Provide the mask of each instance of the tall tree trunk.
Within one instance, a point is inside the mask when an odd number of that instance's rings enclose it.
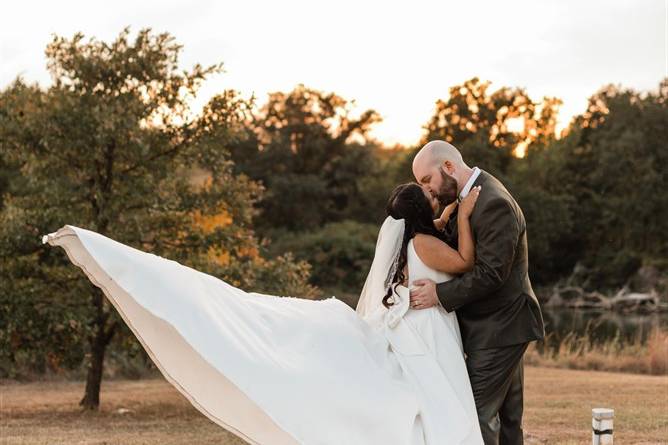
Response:
[[[101,382],[103,373],[105,352],[116,330],[117,322],[109,323],[110,311],[109,305],[105,303],[104,296],[101,290],[96,288],[92,296],[92,302],[95,307],[97,312],[92,327],[93,332],[88,338],[90,350],[86,384],[84,396],[78,404],[86,409],[95,410],[99,409]]]
[[[114,334],[116,327],[115,321],[107,328],[112,310],[109,306],[101,289],[95,288],[91,298],[91,303],[95,310],[91,324],[92,332],[88,339],[90,350],[86,384],[84,396],[78,404],[85,409],[98,410],[100,401],[100,393],[106,348]],[[90,202],[96,222],[96,232],[106,236],[109,220],[102,211],[108,201],[111,189],[113,168],[115,141],[106,147],[104,154],[104,163],[95,162],[97,174],[89,179],[90,191]],[[98,196],[97,191],[101,191],[101,201]],[[99,186],[102,190],[95,190]]]

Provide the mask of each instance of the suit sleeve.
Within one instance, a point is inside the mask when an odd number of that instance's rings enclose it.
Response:
[[[436,288],[438,297],[443,307],[449,312],[457,309],[462,306],[491,296],[507,279],[511,270],[520,233],[519,223],[510,202],[502,198],[496,198],[489,202],[477,217],[479,223],[476,231],[475,262],[473,270],[449,281],[437,284]]]

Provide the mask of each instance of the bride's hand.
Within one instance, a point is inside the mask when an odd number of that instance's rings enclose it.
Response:
[[[461,217],[468,218],[472,214],[474,207],[479,195],[482,186],[478,186],[471,189],[467,196],[462,200],[460,205],[459,214]]]
[[[454,211],[459,203],[456,200],[451,203],[445,207],[441,214],[439,219],[440,219],[443,225],[447,224],[448,221],[451,215]]]

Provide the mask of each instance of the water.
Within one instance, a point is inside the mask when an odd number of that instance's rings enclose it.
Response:
[[[668,313],[636,314],[626,314],[607,311],[575,309],[556,309],[542,308],[546,331],[549,336],[547,344],[556,345],[571,332],[578,336],[588,336],[593,343],[600,344],[615,338],[624,343],[631,343],[639,340],[644,343],[648,335],[655,327],[668,332]]]

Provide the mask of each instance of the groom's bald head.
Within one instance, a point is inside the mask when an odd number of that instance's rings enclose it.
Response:
[[[458,149],[451,144],[441,140],[435,140],[429,142],[420,149],[413,161],[413,171],[415,174],[416,166],[423,169],[423,167],[430,168],[441,166],[444,166],[445,161],[448,161],[458,167],[465,166],[462,156]]]
[[[440,203],[444,205],[455,200],[458,193],[466,182],[465,178],[470,174],[470,169],[464,162],[461,154],[458,149],[451,144],[441,140],[434,140],[423,146],[416,155],[413,161],[412,168],[416,181],[434,196],[438,198]]]

